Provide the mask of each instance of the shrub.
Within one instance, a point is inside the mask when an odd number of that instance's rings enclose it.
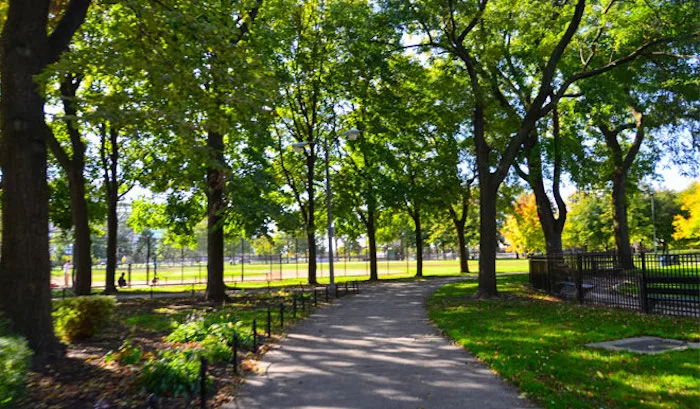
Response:
[[[86,339],[92,337],[108,324],[109,319],[116,305],[116,301],[114,297],[110,296],[81,296],[60,301],[56,303],[56,307],[53,314],[57,334],[63,339],[70,342],[81,339]]]
[[[106,354],[105,359],[105,363],[117,362],[123,365],[134,365],[138,363],[143,356],[141,349],[133,345],[131,340],[127,340],[123,342],[118,351],[110,351]]]
[[[198,312],[193,312],[187,316],[184,322],[180,324],[167,336],[166,341],[171,342],[178,342],[182,343],[186,342],[201,341],[209,334],[209,329],[204,320],[203,314]]]
[[[7,326],[0,316],[0,408],[4,408],[15,407],[17,398],[23,394],[25,387],[26,374],[30,364],[31,352],[23,338],[9,335],[7,331]]]
[[[201,351],[201,355],[206,357],[211,362],[230,362],[233,358],[232,348],[228,346],[226,342],[215,336],[210,335],[200,342]]]
[[[141,377],[144,386],[149,392],[161,395],[180,396],[185,396],[198,393],[200,386],[199,378],[200,364],[198,351],[194,350],[179,350],[162,351],[156,359],[148,362],[144,365]],[[207,382],[212,382],[208,377]]]

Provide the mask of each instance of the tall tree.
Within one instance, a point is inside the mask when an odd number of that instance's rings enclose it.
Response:
[[[646,31],[634,30],[631,36],[624,30],[618,32],[617,27],[630,28],[630,20],[639,25],[649,21],[655,6],[612,2],[606,7],[592,4],[588,8],[585,0],[578,0],[573,4],[544,1],[507,3],[496,0],[480,0],[476,2],[435,1],[418,4],[399,4],[394,8],[410,15],[415,29],[428,41],[418,46],[437,48],[448,52],[462,63],[467,72],[473,94],[472,131],[479,175],[480,199],[480,266],[478,295],[487,296],[497,295],[495,275],[495,254],[497,245],[496,224],[497,193],[520,149],[540,120],[550,113],[572,86],[585,79],[597,76],[630,62],[644,53],[676,39],[677,27],[652,27]],[[608,46],[623,38],[624,48]],[[534,23],[544,18],[548,20],[547,27]],[[515,6],[518,17],[513,19]]]
[[[49,14],[60,15],[59,10],[50,10],[51,0],[11,0],[0,40],[0,69],[2,80],[0,91],[0,121],[1,131],[0,166],[3,175],[2,216],[3,233],[0,260],[0,306],[7,317],[11,320],[13,329],[27,338],[34,353],[34,363],[38,365],[61,351],[54,335],[51,317],[48,221],[48,189],[46,177],[47,161],[47,135],[49,131],[44,118],[44,101],[41,90],[34,81],[34,76],[56,61],[66,49],[73,35],[83,22],[90,0],[70,0],[63,14],[49,35]]]
[[[280,89],[281,99],[276,107],[278,120],[274,130],[277,135],[278,158],[277,167],[281,184],[291,191],[294,203],[292,208],[299,212],[304,226],[308,249],[308,283],[317,284],[317,234],[318,226],[317,211],[318,186],[327,169],[321,170],[330,159],[329,146],[333,144],[337,123],[337,114],[334,109],[339,100],[337,76],[341,75],[339,68],[338,47],[341,17],[347,12],[344,2],[311,1],[302,3],[287,4],[278,10],[278,41],[274,51],[274,64],[277,77],[281,79]],[[296,153],[290,148],[294,144],[302,150]]]
[[[89,295],[91,291],[92,273],[92,256],[89,220],[85,181],[86,151],[87,146],[81,134],[79,126],[78,110],[76,106],[76,98],[77,92],[83,77],[71,74],[67,74],[61,79],[59,88],[64,109],[64,118],[70,145],[70,150],[65,149],[52,132],[48,133],[48,144],[52,152],[68,176],[72,219],[74,230],[74,265],[76,270],[74,286],[75,295]]]

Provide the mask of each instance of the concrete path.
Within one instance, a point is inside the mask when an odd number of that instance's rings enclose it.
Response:
[[[401,282],[362,287],[362,293],[338,300],[335,304],[320,310],[294,328],[276,348],[266,354],[259,364],[258,373],[247,378],[237,399],[225,408],[230,409],[270,409],[285,408],[308,409],[488,409],[493,408],[512,409],[533,407],[511,386],[507,385],[463,350],[438,334],[436,327],[428,319],[424,304],[431,292],[455,278],[413,282]]]

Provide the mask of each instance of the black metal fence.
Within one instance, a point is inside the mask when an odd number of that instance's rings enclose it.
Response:
[[[534,256],[530,258],[530,282],[533,287],[563,298],[576,300],[581,303],[607,305],[650,313],[700,317],[700,253],[657,254],[649,253],[634,254],[630,260],[621,260],[613,253],[584,253],[573,254]]]

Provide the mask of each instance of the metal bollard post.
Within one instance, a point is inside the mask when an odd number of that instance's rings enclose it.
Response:
[[[153,287],[151,287],[150,292],[150,298],[153,299]]]
[[[206,409],[206,393],[207,395],[206,386],[207,361],[206,357],[201,357],[200,378],[200,401],[201,409]]]
[[[284,305],[283,301],[280,305],[280,327],[283,328],[284,328]]]
[[[293,297],[293,318],[296,318],[297,314],[297,301],[296,297]]]
[[[267,337],[268,339],[271,338],[271,310],[269,306],[268,305],[267,312],[267,323],[266,327]]]
[[[349,294],[348,293],[348,284],[349,283],[345,282],[345,295]]]
[[[252,323],[252,328],[253,348],[253,353],[256,353],[257,351],[257,329],[256,320],[254,319]]]
[[[305,296],[303,292],[302,292],[301,296],[302,310],[303,311],[305,312]]]
[[[329,291],[327,285],[325,288],[325,301],[328,302],[329,300]]]
[[[65,300],[66,290],[64,287],[62,290],[62,299]]]
[[[194,299],[195,294],[194,285],[194,283],[192,283],[191,291],[191,295]]]
[[[335,287],[335,298],[337,299],[339,295],[339,287],[337,284]]]
[[[314,307],[317,307],[317,292],[315,288],[314,287],[313,297]]]

